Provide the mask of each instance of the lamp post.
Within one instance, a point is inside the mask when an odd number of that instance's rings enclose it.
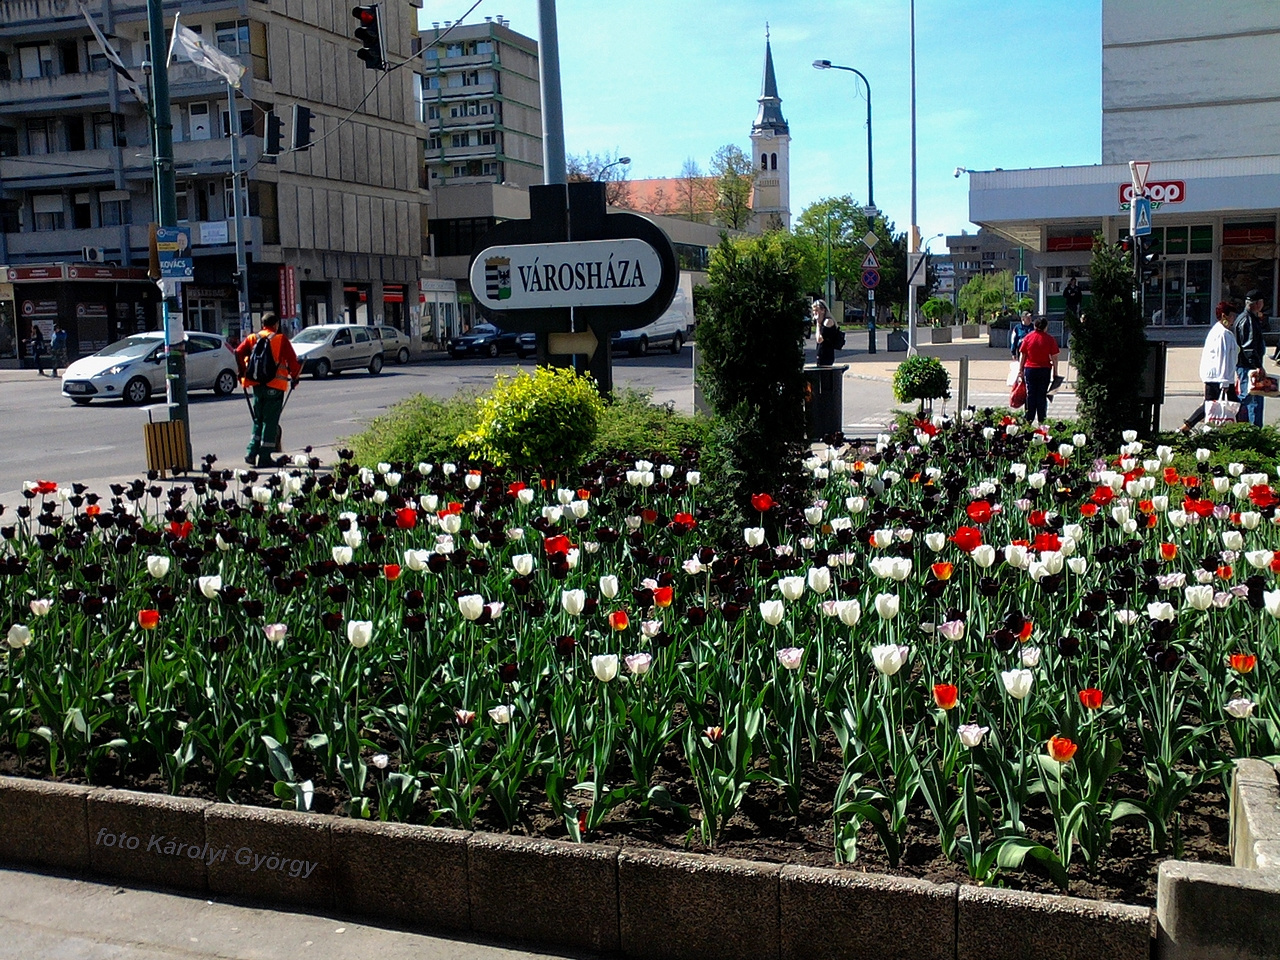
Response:
[[[912,257],[918,257],[920,240],[918,225],[917,193],[916,93],[915,7],[915,0],[910,1],[910,94],[911,164],[911,198],[909,251]],[[908,356],[917,355],[917,295],[914,283],[908,283]]]
[[[597,181],[605,181],[604,174],[614,166],[627,165],[631,163],[631,157],[619,157],[618,159],[605,165],[598,173],[596,177]]]

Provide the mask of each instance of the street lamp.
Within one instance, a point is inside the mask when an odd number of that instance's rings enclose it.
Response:
[[[873,189],[872,117],[872,109],[871,88],[869,82],[863,73],[852,67],[836,65],[829,60],[814,60],[812,66],[816,69],[821,70],[836,69],[854,73],[860,78],[866,87],[867,93],[867,118],[866,123],[867,133],[868,185],[867,206],[864,212],[872,226],[878,212],[874,204]]]
[[[605,181],[604,174],[610,169],[615,166],[628,165],[632,162],[630,157],[621,157],[616,160],[605,165],[598,173],[596,177],[597,181]]]

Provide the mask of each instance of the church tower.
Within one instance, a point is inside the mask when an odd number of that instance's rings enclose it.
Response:
[[[769,40],[767,34],[763,81],[758,112],[751,134],[756,175],[753,202],[755,216],[753,227],[758,230],[781,229],[790,230],[791,216],[789,206],[789,127],[781,111],[781,99],[778,94]]]

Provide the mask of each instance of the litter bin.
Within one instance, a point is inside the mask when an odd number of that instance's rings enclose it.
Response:
[[[190,472],[191,466],[187,449],[186,426],[185,421],[168,419],[168,406],[160,404],[145,408],[150,420],[143,425],[145,450],[148,470],[157,470],[162,478],[169,472]],[[166,419],[156,419],[162,412]]]
[[[849,369],[847,365],[818,366],[807,364],[804,369],[806,380],[806,394],[805,398],[807,437],[812,441],[843,429],[843,406],[842,387],[844,373]]]

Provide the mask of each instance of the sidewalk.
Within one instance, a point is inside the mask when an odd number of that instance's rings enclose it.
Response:
[[[129,888],[106,882],[78,880],[52,874],[0,867],[0,957],[30,960],[169,960],[211,957],[239,960],[370,960],[570,960],[587,954],[531,952],[483,943],[421,934],[328,916],[243,906],[218,900]]]

